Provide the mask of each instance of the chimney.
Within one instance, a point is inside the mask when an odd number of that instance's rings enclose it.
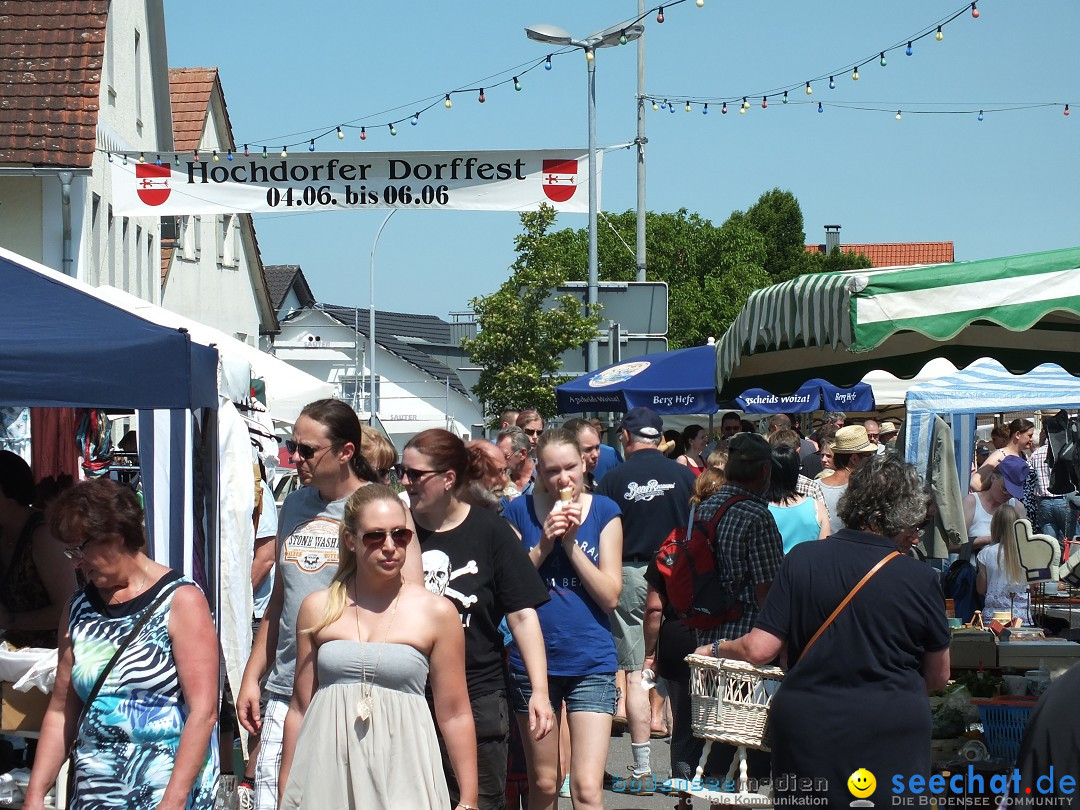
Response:
[[[825,242],[826,254],[831,254],[834,249],[838,249],[840,244],[840,225],[825,225]]]

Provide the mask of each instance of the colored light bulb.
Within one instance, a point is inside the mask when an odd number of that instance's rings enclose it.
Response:
[[[515,91],[522,91],[522,85],[518,77],[514,75],[513,79],[513,83]]]
[[[900,110],[897,110],[895,117],[896,121],[901,121],[902,119],[902,114]]]
[[[546,57],[544,65],[545,69],[550,71],[552,68],[552,57],[550,54]]]
[[[887,62],[883,51],[880,54],[879,64],[883,67],[887,65]]]
[[[913,55],[913,47],[911,42],[908,42],[907,45],[905,52],[908,57],[909,55],[909,57]]]
[[[787,104],[788,102],[788,91],[784,91],[782,99],[782,104]]]
[[[360,132],[360,136],[359,136],[361,140],[366,140],[367,136],[365,127],[362,127]]]
[[[227,161],[232,161],[234,158],[233,152],[231,148],[227,150],[227,155],[226,157]]]
[[[593,62],[595,57],[593,49],[587,48],[585,51],[585,57],[587,62]]]
[[[805,85],[805,91],[806,95],[811,95],[813,91],[810,82],[808,81]]]
[[[726,102],[723,102],[721,110],[721,114],[726,115],[728,112],[728,108]]]
[[[388,125],[389,127],[389,131],[391,136],[396,136],[397,132],[397,131],[393,123],[392,123]]]
[[[708,105],[706,102],[703,107],[702,114],[708,114]]]
[[[249,146],[248,144],[244,144],[244,156],[246,157],[250,157],[250,151]]]
[[[1070,116],[1070,111],[1069,106],[1070,105],[1066,104],[1063,111],[1063,115],[1066,117]]]
[[[155,165],[159,166],[163,165],[162,160],[160,154],[158,154],[156,158]]]
[[[981,123],[984,119],[984,114],[982,110],[980,110],[977,119]]]
[[[193,162],[197,164],[201,162],[198,150],[194,150],[193,154],[194,158]]]
[[[652,103],[652,109],[655,111],[659,110],[659,104],[654,100]]]
[[[337,136],[339,140],[345,139],[344,138],[344,134],[341,126],[337,126]]]
[[[287,148],[286,146],[283,146],[279,156],[282,158],[286,158],[288,157]]]
[[[859,80],[859,75],[858,68],[857,66],[853,69],[852,76],[852,80],[856,80],[855,81]]]
[[[416,126],[419,122],[419,111],[410,119],[410,125]]]
[[[485,103],[486,99],[484,89],[480,88],[478,96],[478,103]]]
[[[444,105],[446,109],[451,109],[453,105],[452,102],[451,97],[448,92],[445,96]]]
[[[174,166],[179,167],[180,165],[180,160],[178,154],[174,154]]]
[[[828,85],[830,90],[835,89],[835,84],[834,77],[830,75],[829,81],[829,85]]]
[[[766,109],[768,107],[767,98],[768,97],[763,96],[761,105],[762,109]]]
[[[664,12],[664,6],[659,6],[658,13],[656,19],[656,23],[660,24],[664,23],[665,19]]]
[[[818,103],[817,112],[819,113],[823,113],[823,106],[821,102]]]
[[[687,101],[685,104],[685,112],[689,113],[690,112],[692,111],[691,103]]]
[[[314,139],[311,139],[309,143],[309,152],[314,152],[315,150],[315,144]]]
[[[145,153],[140,153],[139,162],[141,164],[145,164],[146,160],[145,157]]]
[[[978,19],[980,15],[979,9],[978,10],[975,2],[971,2],[971,14],[972,18]]]
[[[264,146],[262,150],[262,156],[265,160],[268,156],[268,151],[266,146]]]
[[[943,38],[942,26],[938,25],[936,30],[935,39],[942,42]]]
[[[619,41],[620,45],[625,45],[628,43],[628,39],[624,31],[620,33]]]

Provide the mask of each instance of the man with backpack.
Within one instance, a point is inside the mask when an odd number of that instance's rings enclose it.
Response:
[[[633,777],[626,785],[640,786],[625,791],[647,795],[653,792],[650,757],[650,709],[648,692],[641,687],[641,673],[645,655],[643,627],[647,586],[644,576],[661,543],[673,529],[686,526],[695,478],[689,468],[665,457],[657,448],[662,439],[663,423],[660,416],[649,408],[634,408],[624,415],[619,432],[626,461],[605,474],[596,491],[616,501],[622,512],[623,534],[623,583],[619,604],[611,617],[612,632],[616,645],[619,669],[626,671],[627,680],[625,692],[626,715],[630,730],[634,764],[630,767]]]

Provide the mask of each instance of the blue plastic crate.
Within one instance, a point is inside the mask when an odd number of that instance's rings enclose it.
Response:
[[[978,707],[985,743],[989,752],[992,757],[1004,760],[1011,764],[1015,763],[1024,731],[1037,701],[1011,697],[971,701]]]

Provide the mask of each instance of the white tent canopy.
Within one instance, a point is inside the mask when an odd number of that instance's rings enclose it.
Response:
[[[996,360],[984,358],[957,372],[911,387],[906,396],[907,422],[906,458],[924,470],[928,459],[933,418],[938,413],[950,422],[953,430],[958,474],[966,477],[972,461],[975,418],[979,413],[1066,408],[1072,410],[1080,408],[1080,379],[1054,364],[1041,364],[1026,374],[1012,375]],[[968,480],[961,480],[961,491],[967,491]]]
[[[958,368],[946,358],[936,358],[926,363],[912,379],[904,379],[884,370],[874,370],[864,375],[860,381],[871,386],[877,406],[881,407],[905,405],[908,389],[956,372]]]
[[[292,424],[305,405],[315,400],[332,397],[335,390],[334,386],[220,331],[143,300],[111,286],[93,288],[93,294],[147,320],[169,327],[186,329],[196,343],[216,346],[227,370],[230,361],[242,361],[250,365],[252,377],[259,378],[265,382],[268,412],[273,419]]]

